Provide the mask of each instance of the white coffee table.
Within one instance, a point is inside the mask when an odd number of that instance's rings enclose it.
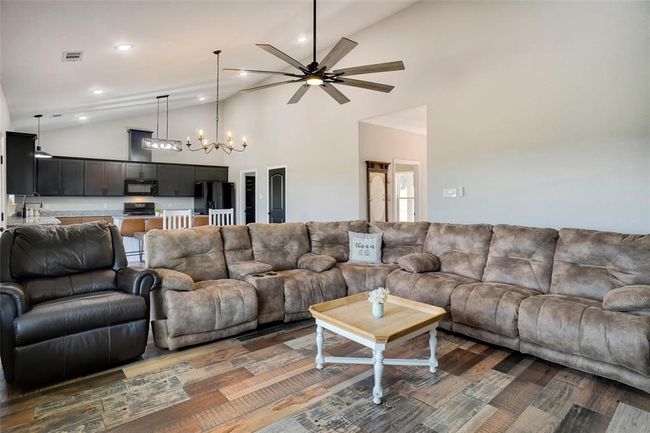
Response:
[[[367,301],[368,293],[361,293],[310,306],[310,312],[316,320],[317,329],[316,336],[317,349],[316,368],[321,370],[326,363],[365,364],[374,366],[373,403],[381,404],[383,393],[381,382],[384,365],[419,366],[428,366],[431,373],[435,373],[438,363],[435,355],[436,347],[436,333],[437,323],[447,312],[442,308],[391,295],[389,295],[385,305],[384,317],[375,319],[372,315],[372,305]],[[324,337],[322,329],[326,329],[372,349],[373,358],[323,356]],[[429,333],[430,358],[426,359],[412,359],[384,358],[384,351],[427,332]]]

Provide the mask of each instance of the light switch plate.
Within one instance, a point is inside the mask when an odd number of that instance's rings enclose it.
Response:
[[[456,188],[446,188],[444,189],[443,190],[443,198],[457,198],[458,196],[458,189]]]

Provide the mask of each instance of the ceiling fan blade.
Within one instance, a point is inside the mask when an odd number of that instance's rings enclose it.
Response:
[[[268,44],[257,44],[257,46],[269,53],[277,57],[298,69],[303,70],[307,70],[306,66],[300,63],[300,62],[281,51],[274,47]]]
[[[268,74],[281,75],[295,77],[301,77],[301,75],[283,72],[277,71],[256,70],[252,69],[238,68],[223,68],[224,71],[237,72],[242,72],[262,74]]]
[[[240,93],[245,93],[249,92],[263,89],[277,86],[296,82],[301,81],[303,80],[301,79],[299,80],[290,80],[273,83],[254,87],[241,90],[240,89]]]
[[[373,73],[393,71],[404,70],[405,67],[402,61],[392,61],[394,62],[389,62],[353,67],[340,69],[332,71],[335,74],[339,74],[345,76]]]
[[[305,84],[301,86],[291,98],[288,102],[288,104],[294,104],[298,102],[303,96],[312,86],[308,85],[309,84]]]
[[[325,68],[325,70],[329,70],[331,68],[346,55],[353,49],[358,45],[358,43],[346,38],[341,38],[337,43],[319,64],[319,68]]]
[[[328,83],[324,83],[324,84],[320,86],[323,90],[327,93],[340,104],[344,104],[350,101],[350,99],[349,99],[337,89],[335,87]]]
[[[383,92],[387,93],[391,92],[395,86],[378,83],[361,80],[352,79],[348,78],[341,78],[335,83],[339,84],[357,87],[365,89]]]

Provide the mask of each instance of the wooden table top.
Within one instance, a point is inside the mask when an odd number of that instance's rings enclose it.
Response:
[[[334,325],[369,340],[379,343],[386,343],[436,322],[445,315],[446,311],[442,308],[392,295],[388,295],[387,301],[384,305],[384,317],[375,319],[372,315],[372,304],[368,302],[368,293],[364,292],[342,298],[317,304],[310,306],[310,311],[314,318]]]

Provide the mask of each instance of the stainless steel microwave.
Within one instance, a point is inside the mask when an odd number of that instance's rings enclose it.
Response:
[[[158,180],[125,179],[124,194],[126,196],[156,196],[158,193]]]

